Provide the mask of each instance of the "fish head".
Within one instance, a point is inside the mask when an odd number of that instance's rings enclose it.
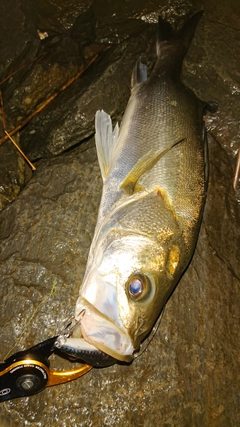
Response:
[[[73,346],[79,345],[80,357],[82,342],[77,345],[77,339],[83,340],[95,348],[117,360],[129,362],[133,359],[134,353],[139,347],[142,340],[149,334],[161,311],[176,283],[176,273],[179,269],[180,257],[180,247],[166,238],[159,245],[159,241],[140,234],[123,233],[121,229],[110,232],[96,249],[95,256],[90,257],[90,266],[87,270],[77,303],[75,316],[77,321],[81,318],[79,326],[74,332],[69,343]]]

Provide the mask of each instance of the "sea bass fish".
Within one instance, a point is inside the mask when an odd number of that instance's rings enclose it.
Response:
[[[198,12],[189,19],[180,30],[174,30],[170,24],[159,18],[157,48],[157,62],[148,78],[146,65],[139,60],[132,74],[131,95],[119,129],[117,124],[113,131],[111,117],[103,111],[97,111],[95,120],[97,153],[103,181],[102,195],[95,232],[90,250],[85,274],[76,305],[75,326],[70,337],[60,336],[56,344],[60,350],[94,365],[103,366],[118,361],[131,361],[143,340],[148,335],[191,259],[197,240],[204,206],[207,184],[207,149],[203,116],[207,110],[215,111],[215,104],[200,101],[180,80],[182,61],[187,52],[202,12]]]

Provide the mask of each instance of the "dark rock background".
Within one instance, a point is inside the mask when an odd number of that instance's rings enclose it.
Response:
[[[147,350],[129,366],[119,365],[92,371],[76,381],[47,389],[35,396],[2,403],[0,407],[0,427],[27,426],[87,426],[240,427],[239,346],[240,212],[237,195],[232,190],[234,160],[239,145],[240,43],[240,9],[238,1],[127,1],[46,1],[13,0],[0,4],[0,28],[1,48],[0,79],[8,132],[16,127],[43,102],[86,66],[93,57],[93,64],[51,103],[14,136],[37,169],[32,177],[30,169],[8,141],[0,146],[0,185],[1,207],[5,207],[0,214],[0,265],[1,271],[0,296],[1,359],[18,350],[28,347],[61,331],[66,321],[73,313],[95,224],[101,193],[101,180],[93,139],[95,110],[103,108],[111,114],[114,120],[120,120],[129,96],[131,71],[138,56],[146,52],[150,67],[154,58],[156,22],[158,14],[180,24],[186,15],[203,8],[205,12],[183,66],[183,80],[202,99],[219,101],[219,111],[212,117],[208,117],[210,169],[210,182],[203,222],[195,254],[187,271],[167,304],[160,326]],[[54,355],[50,360],[56,368],[68,369],[74,365]],[[37,57],[39,58],[3,82],[12,73]]]

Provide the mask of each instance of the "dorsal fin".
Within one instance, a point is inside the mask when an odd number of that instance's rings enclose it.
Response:
[[[141,62],[141,59],[139,59],[136,64],[133,70],[131,80],[131,88],[132,88],[137,84],[139,84],[146,80],[147,80],[147,65]]]
[[[117,122],[113,132],[112,128],[112,124],[111,117],[106,113],[102,110],[98,110],[95,117],[95,129],[96,131],[95,136],[95,140],[98,158],[100,168],[101,170],[102,178],[104,181],[113,163],[115,150],[117,143],[119,131],[119,127]]]

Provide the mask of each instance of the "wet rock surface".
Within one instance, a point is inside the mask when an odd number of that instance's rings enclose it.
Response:
[[[26,0],[22,3],[12,2],[11,15],[15,9],[20,38],[13,34],[9,41],[14,47],[3,50],[1,74],[4,78],[20,64],[37,56],[42,48],[37,31],[50,33],[45,43],[55,43],[56,53],[62,51],[65,42],[70,57],[75,58],[68,67],[64,65],[67,74],[59,72],[61,58],[50,49],[52,57],[51,68],[47,64],[47,55],[40,61],[14,76],[2,88],[7,120],[21,120],[35,108],[41,100],[49,95],[47,79],[33,79],[36,71],[42,69],[55,82],[54,90],[76,73],[86,60],[86,50],[93,52],[97,44],[98,58],[88,70],[20,132],[20,143],[38,169],[17,198],[0,213],[1,266],[0,313],[1,342],[0,359],[4,359],[9,353],[28,347],[61,331],[66,321],[73,313],[95,225],[102,185],[93,138],[93,117],[96,109],[103,108],[119,120],[128,100],[131,70],[139,53],[147,51],[151,62],[155,41],[155,30],[151,23],[161,13],[173,21],[183,19],[184,15],[202,8],[202,2],[161,2],[160,6],[154,2],[113,2],[109,5],[105,1],[93,2],[40,2],[42,6],[33,11]],[[146,351],[130,365],[115,365],[105,369],[95,369],[82,378],[67,384],[47,389],[35,396],[2,403],[0,407],[0,426],[7,426],[139,426],[214,427],[239,426],[239,357],[240,209],[232,189],[233,162],[239,142],[239,60],[236,55],[238,51],[240,21],[237,2],[229,1],[225,3],[212,2],[203,4],[205,12],[184,65],[183,80],[203,99],[213,99],[219,102],[219,113],[206,119],[209,130],[210,183],[203,221],[196,251],[188,269],[168,302],[159,328]],[[53,367],[68,369],[72,364],[57,357],[52,357]],[[0,161],[6,165],[6,148],[3,144],[0,148]],[[39,81],[43,81],[46,92],[36,91]],[[26,87],[30,88],[30,104],[26,104]],[[60,81],[54,78],[53,69],[57,71]],[[16,165],[16,177],[23,167]],[[73,55],[68,43],[75,47]],[[20,179],[19,189],[24,185]]]
[[[25,176],[28,169],[24,160],[20,153],[16,149],[10,141],[7,141],[1,148],[0,174],[0,211],[7,205],[14,200],[24,186],[25,182]],[[17,141],[20,138],[16,138]]]
[[[152,26],[146,28],[142,25],[142,32],[137,36],[133,37],[110,49],[93,65],[90,70],[72,84],[68,91],[63,92],[56,101],[51,104],[42,115],[33,119],[26,130],[22,134],[22,143],[27,153],[31,158],[36,159],[43,157],[50,157],[57,155],[74,146],[94,134],[94,119],[96,111],[101,108],[108,109],[115,120],[124,110],[129,93],[129,84],[132,70],[138,57],[140,56],[142,49],[146,50],[150,39],[154,36],[156,30]]]

